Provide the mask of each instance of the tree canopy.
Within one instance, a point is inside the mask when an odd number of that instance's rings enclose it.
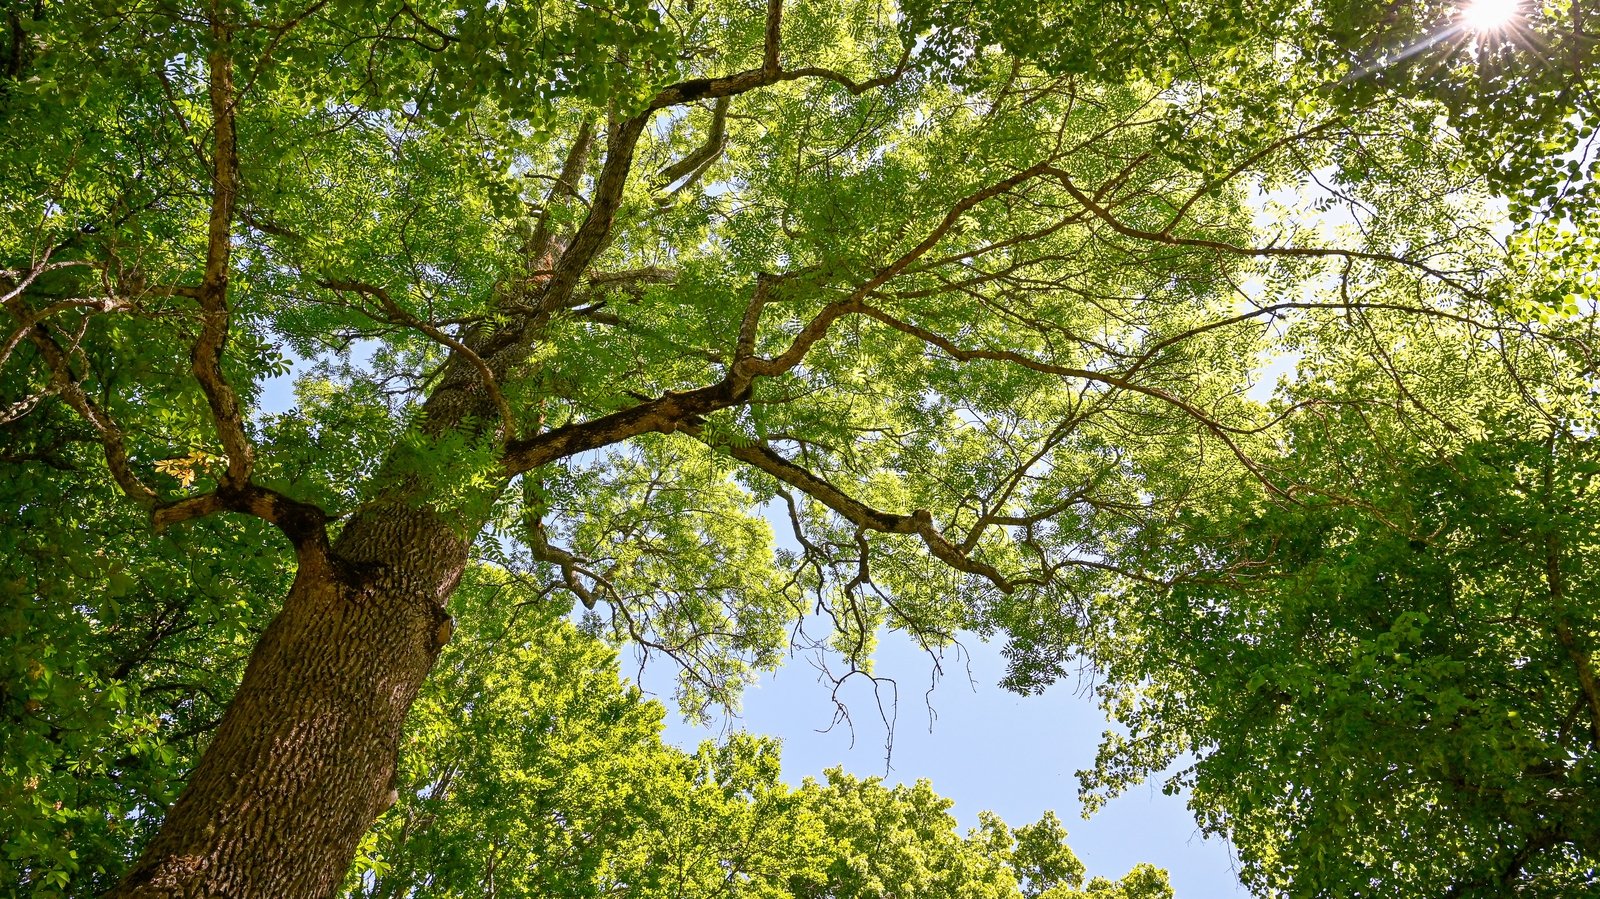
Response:
[[[1136,538],[1149,569],[1167,571],[1164,581],[1130,588],[1139,601],[1112,613],[1118,626],[1092,635],[1085,647],[1107,674],[1099,695],[1121,729],[1108,737],[1084,783],[1093,803],[1185,759],[1167,785],[1186,788],[1202,825],[1235,838],[1246,882],[1265,894],[1585,896],[1596,885],[1596,754],[1600,749],[1600,703],[1592,652],[1598,609],[1592,562],[1596,524],[1593,359],[1508,348],[1495,356],[1455,323],[1429,333],[1413,330],[1388,352],[1406,381],[1345,358],[1334,381],[1327,363],[1305,363],[1283,400],[1317,398],[1319,413],[1292,427],[1279,462],[1318,490],[1293,503],[1261,503],[1245,495],[1185,511],[1183,518]],[[1591,318],[1552,329],[1569,337],[1594,327]]]
[[[885,890],[1161,896],[1155,872],[1085,884],[1053,821],[958,836],[934,793],[850,778],[784,788],[771,745],[745,740],[690,756],[659,746],[656,713],[622,688],[595,638],[664,655],[680,665],[679,703],[693,715],[736,706],[741,687],[794,649],[823,655],[838,678],[870,676],[874,641],[894,631],[935,653],[965,633],[1006,642],[1012,689],[1035,690],[1088,661],[1117,724],[1086,788],[1111,793],[1178,760],[1201,822],[1236,839],[1249,883],[1267,896],[1519,891],[1557,895],[1594,884],[1597,612],[1591,584],[1596,213],[1596,42],[1578,2],[1526,4],[1498,31],[1468,29],[1454,4],[865,2],[307,0],[36,0],[8,5],[0,56],[0,495],[5,495],[5,781],[0,808],[17,890],[118,896],[403,894],[481,889],[591,891],[667,877],[777,895],[881,895]],[[293,408],[264,409],[265,390],[292,379]],[[651,835],[698,836],[680,853]]]

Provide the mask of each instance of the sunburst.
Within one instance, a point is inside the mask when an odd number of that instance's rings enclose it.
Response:
[[[1521,15],[1521,5],[1519,0],[1473,0],[1459,9],[1458,18],[1459,24],[1468,30],[1482,34],[1498,32],[1511,27]]]
[[[1443,44],[1450,44],[1454,51],[1463,50],[1473,53],[1508,42],[1537,52],[1530,29],[1524,0],[1465,0],[1456,10],[1453,19],[1408,45],[1383,51],[1347,75],[1345,81],[1363,78],[1411,59]],[[1432,58],[1429,69],[1446,64],[1447,55]]]

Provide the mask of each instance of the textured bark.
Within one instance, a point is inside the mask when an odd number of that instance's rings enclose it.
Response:
[[[280,612],[255,647],[238,692],[161,830],[110,897],[126,899],[327,897],[338,891],[362,835],[393,801],[394,775],[404,719],[452,628],[445,605],[459,583],[468,560],[468,540],[483,524],[469,512],[445,516],[427,503],[427,477],[392,457],[377,474],[378,483],[389,485],[381,497],[354,513],[332,546],[320,537],[299,541],[298,573]],[[421,430],[426,434],[464,433],[482,436],[499,421],[496,405],[474,365],[457,353],[425,405]],[[505,370],[527,351],[508,345],[490,358]],[[495,497],[490,491],[476,507],[486,512]],[[476,342],[490,343],[494,335],[479,332]]]
[[[314,547],[302,552],[298,574],[281,610],[255,649],[240,688],[182,795],[169,811],[161,831],[113,895],[117,897],[306,897],[331,895],[339,888],[358,842],[373,820],[391,803],[398,744],[404,718],[450,629],[443,602],[456,585],[466,562],[466,548],[450,529],[425,510],[386,509],[366,513],[350,523],[332,553]]]

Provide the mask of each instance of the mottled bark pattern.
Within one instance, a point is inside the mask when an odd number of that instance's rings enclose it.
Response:
[[[179,801],[169,810],[164,827],[114,897],[302,897],[331,895],[339,888],[361,835],[390,802],[402,723],[439,650],[439,634],[448,632],[442,602],[458,581],[467,555],[458,538],[426,512],[389,509],[364,515],[349,525],[332,556],[303,552],[298,575],[281,611],[257,645],[237,695]]]
[[[469,556],[462,534],[477,531],[473,523],[447,520],[423,502],[416,475],[394,470],[392,462],[377,477],[393,486],[386,497],[354,513],[331,548],[317,539],[301,545],[298,574],[281,611],[256,646],[239,690],[183,793],[168,813],[162,829],[111,897],[121,899],[327,897],[339,889],[361,836],[390,803],[402,723],[450,631],[446,602],[458,585]],[[454,359],[425,408],[424,431],[439,434],[458,428],[480,433],[496,422],[494,406],[464,360]]]

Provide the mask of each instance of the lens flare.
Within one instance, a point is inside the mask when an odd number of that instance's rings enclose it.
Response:
[[[1504,28],[1519,14],[1519,0],[1471,0],[1460,9],[1459,18],[1460,24],[1473,31],[1488,32]]]

